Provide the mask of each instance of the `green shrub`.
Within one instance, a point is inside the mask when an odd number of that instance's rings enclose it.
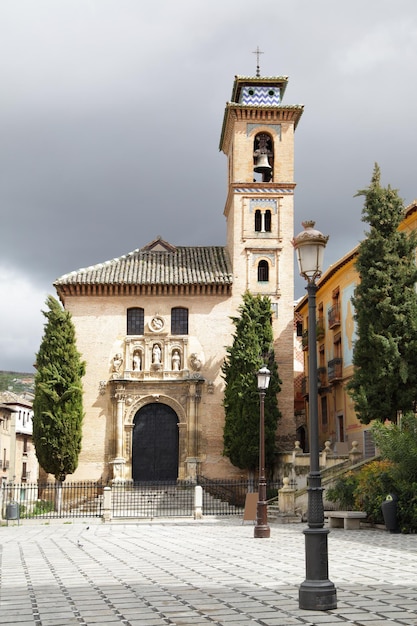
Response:
[[[368,521],[375,524],[384,524],[381,506],[389,493],[394,493],[398,496],[397,510],[399,527],[403,533],[417,533],[417,481],[410,479],[409,469],[400,467],[400,463],[387,460],[373,461],[363,466],[357,473],[349,472],[337,480],[333,486],[326,490],[326,499],[339,504],[342,509],[361,510],[366,511]],[[392,433],[388,431],[388,436]]]
[[[397,510],[399,526],[403,533],[417,533],[417,482],[410,483],[403,481],[397,485],[397,490],[396,492],[398,496]]]
[[[376,423],[372,425],[372,436],[382,458],[390,461],[395,464],[395,472],[399,480],[413,482],[417,482],[417,420],[415,414],[409,413],[401,417],[399,424],[386,424]]]
[[[391,488],[387,490],[395,493],[398,497],[397,509],[399,525],[403,533],[417,532],[417,419],[413,413],[407,413],[401,417],[398,424],[387,424],[375,423],[372,427],[372,434],[382,458],[391,463],[391,468],[390,472],[392,480]],[[378,507],[378,502],[374,505]]]
[[[54,510],[54,504],[52,501],[46,500],[38,500],[34,505],[32,512],[32,516],[41,515],[47,513]]]
[[[348,472],[336,480],[333,486],[326,489],[326,499],[331,502],[336,503],[344,510],[353,510],[355,507],[355,492],[358,482],[357,476],[352,472]]]
[[[366,511],[368,520],[373,523],[383,524],[383,519],[381,506],[387,495],[392,492],[397,493],[394,476],[395,465],[392,462],[385,460],[374,461],[364,465],[357,475],[358,481],[355,491],[355,508]]]

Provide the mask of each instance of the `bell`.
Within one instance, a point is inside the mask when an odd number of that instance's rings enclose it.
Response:
[[[272,169],[269,163],[267,154],[263,153],[258,156],[256,160],[256,164],[254,168],[254,171],[258,173],[266,173],[271,172]]]

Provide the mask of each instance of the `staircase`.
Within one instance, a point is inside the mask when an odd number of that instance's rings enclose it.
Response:
[[[279,509],[278,502],[279,501],[275,500],[269,503],[267,508],[268,512],[268,522],[279,524],[298,523],[302,522],[302,518],[301,514],[291,513],[281,513]]]

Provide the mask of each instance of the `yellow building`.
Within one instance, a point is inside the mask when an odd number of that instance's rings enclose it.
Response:
[[[352,448],[352,442],[357,441],[359,450],[366,456],[372,456],[375,450],[370,433],[370,426],[361,424],[357,418],[352,401],[346,391],[346,385],[353,372],[353,349],[355,338],[354,310],[351,300],[359,277],[354,265],[358,252],[357,246],[324,272],[317,284],[318,288],[316,296],[317,314],[317,358],[318,370],[317,374],[319,398],[318,403],[320,445],[324,448],[324,441],[330,441],[335,452],[343,454]],[[302,318],[304,361],[304,372],[308,372],[308,304],[306,295],[296,306],[295,313]],[[398,230],[417,230],[417,204],[415,201],[405,209],[404,218]],[[305,415],[308,415],[307,379],[305,376],[303,388],[306,405]],[[308,431],[308,420],[305,418],[305,427]]]
[[[269,296],[272,302],[274,343],[282,386],[278,401],[283,416],[279,428],[281,446],[286,446],[295,440],[293,389],[293,304],[294,260],[293,252],[294,132],[303,110],[299,105],[282,105],[287,77],[235,77],[231,100],[226,106],[219,147],[227,157],[228,192],[224,210],[227,235],[227,246],[180,247],[159,237],[125,256],[69,273],[54,282],[57,292],[66,309],[70,311],[76,328],[77,346],[87,364],[87,371],[83,380],[85,417],[83,426],[82,449],[74,479],[153,480],[172,480],[195,477],[198,473],[211,478],[230,476],[238,472],[222,454],[224,415],[222,403],[224,387],[221,371],[226,347],[233,342],[231,316],[235,316],[245,290]]]

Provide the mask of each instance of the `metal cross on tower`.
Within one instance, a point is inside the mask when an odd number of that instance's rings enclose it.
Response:
[[[257,55],[257,63],[256,76],[259,77],[260,77],[260,69],[259,58],[261,54],[263,54],[265,53],[259,50],[259,46],[257,46],[257,50],[252,53]]]

